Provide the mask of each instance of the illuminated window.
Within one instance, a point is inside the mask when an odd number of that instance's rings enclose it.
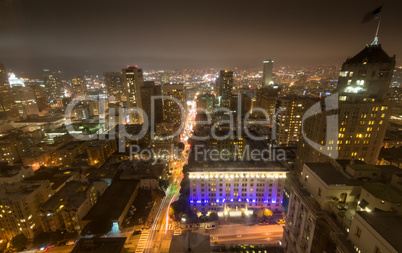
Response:
[[[382,253],[382,252],[377,246],[376,249],[375,253]]]
[[[356,227],[356,230],[355,235],[360,238],[361,236],[361,232],[362,232],[360,228],[358,227]]]

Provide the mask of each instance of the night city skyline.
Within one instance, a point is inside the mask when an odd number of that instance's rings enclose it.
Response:
[[[402,34],[402,0],[382,2],[372,0],[340,1],[207,1],[0,0],[0,253],[212,253],[216,252],[261,253],[402,253]]]
[[[289,2],[254,2],[228,1],[193,3],[187,1],[159,2],[145,2],[119,1],[111,3],[107,1],[71,1],[67,2],[49,1],[7,1],[0,2],[0,30],[2,37],[0,44],[0,54],[2,62],[11,70],[19,75],[35,78],[40,77],[40,71],[45,68],[55,71],[63,71],[66,78],[88,74],[98,74],[108,71],[116,71],[127,65],[138,65],[147,70],[157,69],[212,68],[236,68],[245,69],[259,67],[261,61],[268,57],[276,60],[277,66],[336,65],[373,40],[377,22],[362,23],[362,18],[367,12],[381,4],[377,1],[340,1],[336,3],[308,2],[293,1]],[[389,1],[384,4],[380,34],[380,42],[390,54],[402,55],[402,36],[398,28],[402,22],[398,12],[402,5],[400,1]]]

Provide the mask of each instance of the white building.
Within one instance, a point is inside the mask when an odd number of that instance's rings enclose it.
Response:
[[[352,242],[357,253],[371,252],[376,253],[393,253],[402,252],[402,242],[401,238],[402,230],[402,217],[393,212],[387,212],[378,211],[374,212],[356,212],[352,223],[351,230],[348,237]]]
[[[287,170],[278,163],[260,163],[238,162],[210,163],[199,163],[191,167],[189,171],[190,191],[190,205],[201,212],[216,211],[232,216],[240,215],[242,211],[252,210],[259,208],[267,208],[273,211],[280,211],[282,206],[283,196],[283,191]]]

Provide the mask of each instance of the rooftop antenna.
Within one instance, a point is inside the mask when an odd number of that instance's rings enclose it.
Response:
[[[373,45],[377,46],[378,44],[378,36],[381,20],[381,14],[378,19],[378,23],[375,36],[374,40],[371,45]]]
[[[383,7],[384,4],[382,5],[370,12],[365,15],[363,19],[363,23],[366,23],[372,20],[374,20],[378,19],[378,22],[376,32],[374,39],[374,40],[371,44],[371,46],[377,46],[378,44],[378,36],[381,20],[381,11]]]

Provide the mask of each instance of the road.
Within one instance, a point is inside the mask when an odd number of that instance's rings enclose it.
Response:
[[[211,230],[200,233],[211,235],[211,243],[226,244],[273,244],[277,243],[282,239],[283,231],[283,225],[256,225],[250,226],[239,224],[235,224],[231,225],[223,225],[219,226],[216,230]]]
[[[187,158],[182,159],[182,157],[178,160],[171,162],[170,168],[173,168],[172,175],[170,179],[171,185],[166,192],[166,196],[162,200],[160,204],[155,205],[151,211],[151,217],[153,217],[153,222],[151,228],[143,232],[140,238],[135,252],[161,252],[163,247],[164,250],[169,247],[173,233],[167,231],[174,226],[173,221],[169,217],[169,208],[171,203],[175,201],[179,194],[181,181],[183,177],[182,171],[183,167],[187,162]],[[192,128],[196,113],[195,106],[195,102],[189,103],[188,113],[186,117],[185,128],[181,137],[181,141],[185,144],[185,149],[183,152],[183,156],[190,149],[187,141],[191,136]]]

